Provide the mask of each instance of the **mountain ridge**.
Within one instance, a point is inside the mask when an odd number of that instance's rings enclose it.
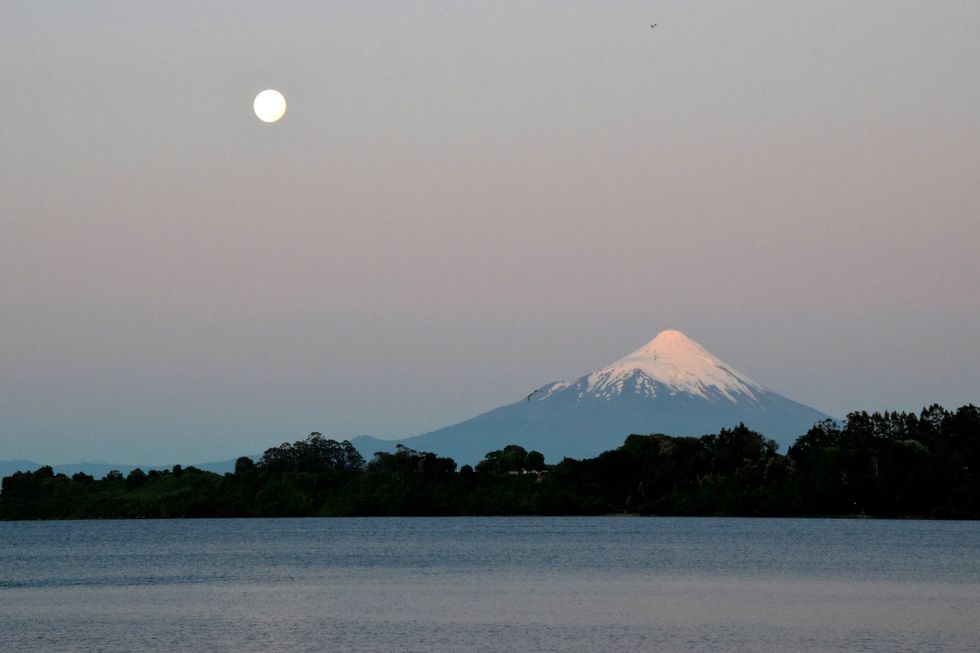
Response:
[[[64,474],[68,476],[81,472],[97,478],[102,478],[110,471],[116,470],[125,475],[131,471],[138,468],[144,471],[170,469],[173,465],[140,465],[128,463],[120,464],[97,462],[80,462],[51,465],[54,474]],[[0,478],[12,475],[17,472],[33,472],[44,465],[32,460],[21,460],[0,460]],[[235,459],[224,460],[184,465],[186,467],[195,467],[204,471],[209,471],[221,474],[234,471]],[[258,460],[261,456],[251,456],[254,460]]]
[[[416,436],[389,441],[361,435],[351,441],[367,459],[376,451],[392,451],[398,444],[454,458],[460,464],[474,464],[490,451],[512,443],[541,451],[551,463],[563,457],[588,457],[616,447],[631,433],[659,433],[678,436],[699,436],[742,423],[776,441],[785,449],[815,423],[830,416],[787,398],[748,378],[676,329],[664,330],[642,347],[604,367],[573,380],[547,383],[518,401],[482,413],[470,419]]]

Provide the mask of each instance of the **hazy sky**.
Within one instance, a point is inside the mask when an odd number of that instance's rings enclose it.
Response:
[[[521,398],[545,382],[576,377],[627,354],[667,327],[679,329],[759,383],[828,413],[980,403],[980,2],[491,2],[140,2],[13,1],[0,4],[0,80],[4,89],[0,152],[0,459],[25,457],[54,464],[82,460],[169,464],[230,458],[320,431],[331,437],[415,435]],[[282,122],[264,125],[251,112],[254,95],[269,86],[284,92],[290,107]]]

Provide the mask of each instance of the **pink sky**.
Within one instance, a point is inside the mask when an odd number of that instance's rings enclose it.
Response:
[[[2,10],[0,74],[7,92],[0,132],[0,459],[29,458],[57,464],[82,459],[161,464],[235,457],[318,431],[333,437],[415,435],[515,400],[549,381],[576,377],[616,360],[667,328],[678,328],[766,387],[833,415],[859,409],[917,409],[936,401],[951,407],[980,400],[980,44],[980,5],[974,2],[508,3],[479,8],[449,3],[349,5],[119,2],[99,6],[17,3]],[[250,109],[255,93],[271,86],[285,93],[290,111],[275,125],[260,124]]]

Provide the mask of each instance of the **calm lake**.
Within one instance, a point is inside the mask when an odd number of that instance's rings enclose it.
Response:
[[[5,651],[646,651],[976,651],[980,640],[980,522],[959,522],[761,519],[610,518],[441,518],[35,522],[0,522],[0,648]]]

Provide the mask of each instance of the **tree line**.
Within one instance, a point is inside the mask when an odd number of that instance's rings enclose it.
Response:
[[[702,437],[629,435],[622,446],[586,460],[567,459],[547,466],[542,455],[515,444],[487,454],[478,465],[458,467],[455,460],[401,446],[365,461],[350,442],[330,440],[315,432],[307,438],[268,449],[258,461],[243,456],[236,461],[234,472],[222,475],[179,465],[164,471],[109,472],[101,481],[81,472],[69,477],[46,467],[5,477],[0,488],[0,519],[455,515],[590,515],[607,514],[757,516],[839,516],[980,518],[980,409],[969,404],[951,412],[936,404],[919,412],[851,413],[842,424],[830,420],[816,424],[781,455],[775,442],[741,425]]]

